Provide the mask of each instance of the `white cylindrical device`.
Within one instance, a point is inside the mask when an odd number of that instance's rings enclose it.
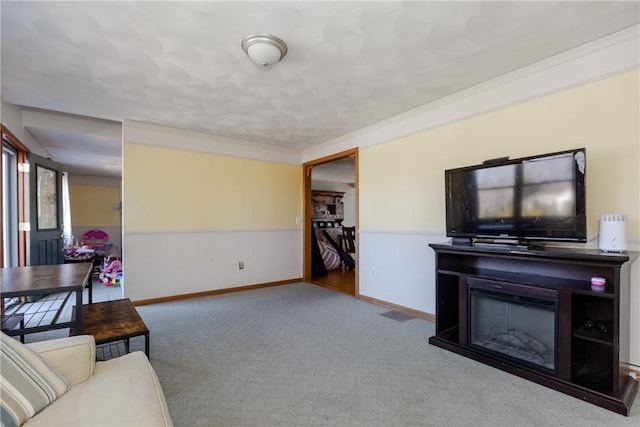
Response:
[[[599,249],[608,252],[625,252],[627,248],[627,216],[620,214],[606,214],[600,216],[599,245]]]

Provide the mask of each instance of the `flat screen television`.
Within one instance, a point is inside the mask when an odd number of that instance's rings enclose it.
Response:
[[[511,160],[507,158],[487,161],[480,165],[445,170],[446,210],[446,234],[457,242],[492,240],[502,241],[510,240],[524,243],[530,241],[561,241],[586,242],[586,215],[585,192],[586,150],[582,148]]]

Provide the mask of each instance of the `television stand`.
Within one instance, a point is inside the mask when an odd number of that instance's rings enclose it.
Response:
[[[444,243],[429,245],[436,253],[436,331],[429,343],[624,415],[628,415],[639,385],[628,375],[630,320],[630,271],[632,261],[639,256],[635,251],[624,254],[603,253],[597,250],[549,247],[543,250],[530,249],[526,251],[471,245],[464,246]],[[591,279],[594,275],[606,278],[605,288],[592,288]],[[524,345],[504,350],[505,337]]]

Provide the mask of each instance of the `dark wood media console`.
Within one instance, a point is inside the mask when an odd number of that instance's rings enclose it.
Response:
[[[630,321],[630,263],[638,257],[637,253],[614,254],[585,249],[547,248],[528,250],[443,243],[429,245],[436,253],[436,334],[429,339],[430,343],[624,415],[628,415],[639,385],[628,373]],[[483,346],[478,329],[488,329],[486,318],[503,309],[511,310],[516,314],[521,311],[535,319],[539,309],[540,317],[548,318],[551,344],[543,347],[551,363],[534,362],[511,356],[510,350],[494,351],[492,346]],[[595,276],[606,278],[605,289],[592,288],[591,278]],[[484,293],[488,295],[487,302],[478,300]],[[513,328],[507,334],[523,334]],[[524,307],[530,299],[532,308]],[[539,342],[529,336],[529,341]]]

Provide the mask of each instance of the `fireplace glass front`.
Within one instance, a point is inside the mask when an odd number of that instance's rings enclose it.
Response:
[[[479,287],[469,286],[470,302],[469,306],[470,334],[471,344],[489,352],[498,353],[502,356],[520,363],[555,372],[556,368],[556,337],[557,299],[536,297],[507,292],[497,292]]]

